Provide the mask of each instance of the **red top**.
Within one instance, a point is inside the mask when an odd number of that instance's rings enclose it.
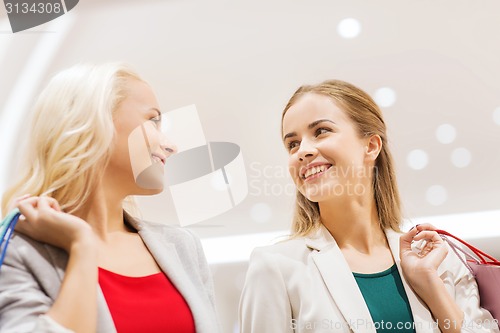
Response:
[[[166,333],[195,333],[194,319],[188,305],[183,297],[163,272],[141,277],[128,277],[99,268],[99,283],[105,298],[118,333],[131,333],[144,332],[153,333],[157,332]]]

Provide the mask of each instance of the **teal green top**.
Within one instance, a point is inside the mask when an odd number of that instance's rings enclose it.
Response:
[[[407,296],[404,289],[403,284],[395,263],[391,268],[378,273],[370,274],[353,273],[354,276],[364,298],[369,310],[376,329],[378,333],[394,332],[405,333],[415,333],[412,313]]]

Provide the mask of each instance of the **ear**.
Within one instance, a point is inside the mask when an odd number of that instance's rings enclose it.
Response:
[[[365,149],[366,156],[365,157],[366,159],[371,161],[375,161],[379,154],[382,148],[382,141],[379,135],[372,135],[368,140]]]

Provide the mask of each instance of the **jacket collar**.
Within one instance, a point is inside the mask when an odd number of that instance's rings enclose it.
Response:
[[[425,303],[415,294],[410,286],[407,282],[401,267],[400,252],[400,237],[402,234],[390,229],[385,230],[387,240],[400,275],[411,308],[416,330],[417,333],[427,333],[440,332],[440,331],[435,324],[431,314]]]
[[[137,230],[144,243],[161,269],[175,286],[188,304],[194,319],[197,332],[206,332],[212,329],[211,326],[203,326],[207,323],[217,321],[213,318],[215,314],[207,310],[208,298],[204,296],[205,290],[199,290],[202,282],[195,276],[189,274],[188,270],[192,269],[189,265],[189,263],[183,262],[182,257],[196,255],[194,244],[188,244],[188,238],[182,233],[183,236],[177,231],[163,224],[150,223],[133,217],[124,211],[124,220]],[[193,250],[193,253],[183,253],[178,252],[179,248],[181,252]]]
[[[349,266],[335,240],[326,227],[322,224],[318,229],[314,231],[309,235],[305,237],[305,245],[312,250],[311,255],[328,290],[353,332],[360,333],[376,333],[371,317],[370,313]],[[412,312],[417,333],[425,333],[440,332],[434,330],[432,317],[426,306],[416,295],[408,284],[402,272],[399,253],[399,239],[401,234],[390,229],[386,229],[385,232],[389,246],[403,283],[404,288],[408,298]]]

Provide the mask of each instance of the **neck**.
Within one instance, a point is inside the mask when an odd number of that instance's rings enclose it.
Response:
[[[333,201],[323,202],[319,203],[321,221],[334,238],[341,249],[348,248],[353,248],[365,253],[371,253],[374,248],[378,246],[387,244],[384,232],[380,226],[375,203],[372,196],[368,196],[352,198],[337,198]]]
[[[89,223],[98,237],[104,240],[106,239],[109,233],[118,232],[124,232],[128,231],[123,219],[123,201],[127,195],[118,191],[110,184],[103,183],[95,188],[91,195],[89,200],[84,207],[73,214],[83,219]]]

